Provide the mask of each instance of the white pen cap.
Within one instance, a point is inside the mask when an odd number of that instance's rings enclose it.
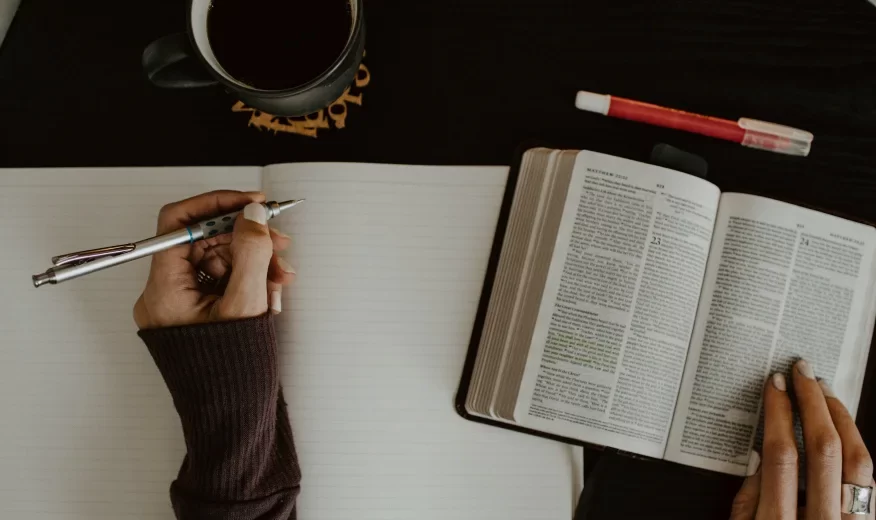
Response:
[[[611,102],[611,96],[584,91],[579,91],[576,95],[575,106],[580,110],[598,113],[607,116]]]

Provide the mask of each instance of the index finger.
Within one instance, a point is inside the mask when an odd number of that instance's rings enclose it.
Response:
[[[199,195],[164,206],[159,213],[157,229],[159,235],[180,229],[198,220],[216,216],[238,210],[251,202],[265,202],[265,195],[260,192],[243,192],[231,190],[218,190]]]
[[[757,510],[758,518],[783,519],[795,519],[797,512],[798,467],[797,463],[798,457],[791,404],[787,391],[787,382],[783,374],[776,373],[769,378],[764,391],[764,433],[761,469],[762,474],[760,499]]]
[[[841,506],[842,447],[840,438],[832,421],[823,392],[817,383],[812,365],[804,360],[798,360],[793,367],[793,384],[799,410],[806,456],[806,502],[807,518],[839,518]]]

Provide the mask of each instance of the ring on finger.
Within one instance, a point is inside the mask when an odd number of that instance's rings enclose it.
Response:
[[[218,284],[218,280],[202,270],[197,270],[197,280],[200,284],[205,286],[214,287]]]
[[[841,511],[843,514],[862,515],[866,515],[870,514],[873,495],[873,487],[869,486],[865,487],[847,483],[842,483],[842,492]]]
[[[220,295],[223,293],[228,282],[228,277],[226,276],[220,279],[214,277],[199,268],[196,274],[197,281],[207,293]]]

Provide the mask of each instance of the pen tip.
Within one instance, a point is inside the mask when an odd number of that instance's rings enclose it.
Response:
[[[294,199],[283,202],[279,203],[279,211],[283,211],[290,208],[295,206],[305,201],[305,199]]]

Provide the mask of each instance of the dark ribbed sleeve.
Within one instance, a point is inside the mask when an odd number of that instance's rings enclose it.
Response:
[[[177,478],[171,486],[171,500],[178,519],[274,520],[295,518],[295,499],[299,491],[300,473],[285,405],[280,388],[277,345],[272,317],[267,315],[253,319],[139,331],[139,335],[146,344],[169,389],[182,424],[187,451]]]

